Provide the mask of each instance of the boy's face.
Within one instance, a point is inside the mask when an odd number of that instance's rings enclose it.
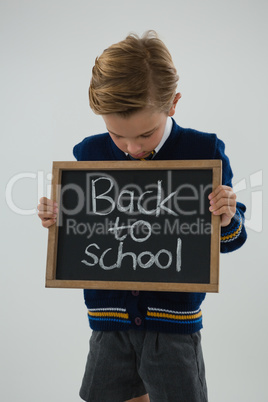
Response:
[[[102,115],[109,133],[113,141],[120,150],[131,155],[134,159],[146,158],[157,146],[160,142],[163,136],[168,114],[161,112],[154,112],[148,109],[145,109],[137,112],[127,118],[112,114]]]

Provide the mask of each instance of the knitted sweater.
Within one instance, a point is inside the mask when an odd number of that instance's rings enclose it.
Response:
[[[100,330],[104,331],[138,329],[180,333],[194,333],[202,328],[202,319],[201,304],[205,297],[205,293],[140,291],[134,291],[111,290],[84,290],[85,303],[88,309],[88,315],[90,326],[93,330]],[[173,126],[170,136],[155,156],[154,160],[182,160],[205,159],[222,159],[222,184],[232,187],[232,172],[228,157],[224,154],[225,144],[214,134],[203,133],[195,130],[182,128],[173,119]],[[126,155],[114,143],[108,133],[88,137],[74,147],[74,155],[78,161],[102,161],[127,160]],[[242,203],[237,203],[236,213],[229,225],[221,228],[221,252],[226,253],[237,249],[242,246],[247,237],[244,225],[244,213],[246,209]]]

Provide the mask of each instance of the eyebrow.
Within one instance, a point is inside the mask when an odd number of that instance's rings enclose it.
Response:
[[[158,128],[156,127],[146,132],[140,134],[137,136],[141,136],[152,133],[154,131]],[[109,127],[106,127],[109,133],[110,133],[117,136],[121,137],[121,135],[117,134],[112,131],[107,128]]]

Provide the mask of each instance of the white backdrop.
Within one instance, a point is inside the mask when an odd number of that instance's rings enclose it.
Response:
[[[88,350],[89,329],[81,290],[45,289],[44,283],[46,259],[47,231],[42,228],[35,210],[40,196],[46,194],[53,160],[73,160],[72,147],[86,136],[105,131],[104,122],[89,109],[87,92],[94,59],[109,45],[123,39],[131,30],[140,34],[149,29],[155,29],[171,51],[180,77],[178,89],[182,94],[175,117],[180,126],[216,133],[226,144],[226,151],[231,160],[239,200],[247,204],[248,242],[239,251],[221,257],[221,282],[219,294],[209,294],[203,305],[204,327],[202,333],[210,402],[263,402],[268,400],[267,381],[268,370],[267,325],[268,280],[266,250],[267,229],[266,210],[262,211],[261,200],[265,200],[265,184],[267,168],[267,22],[267,0],[232,0],[176,1],[138,0],[131,2],[118,0],[97,2],[88,0],[2,0],[0,8],[1,22],[1,223],[1,331],[1,377],[0,401],[55,402],[74,402],[80,400],[78,393]]]

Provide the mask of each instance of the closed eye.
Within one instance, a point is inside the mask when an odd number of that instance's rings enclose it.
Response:
[[[112,133],[112,137],[113,135],[116,139],[125,138],[122,136],[120,136],[116,134],[110,132],[111,135]],[[153,133],[149,134],[139,136],[142,138],[150,138],[151,137]]]
[[[153,131],[148,133],[139,135],[138,137],[143,138],[149,138],[153,135],[156,130],[154,129]],[[123,136],[121,136],[112,132],[108,130],[109,133],[117,139],[126,138]]]
[[[109,131],[110,135],[111,135],[116,138],[118,139],[123,138],[123,137],[113,133]]]
[[[145,135],[141,135],[142,138],[148,138],[152,136],[153,134],[152,132],[151,134]]]

